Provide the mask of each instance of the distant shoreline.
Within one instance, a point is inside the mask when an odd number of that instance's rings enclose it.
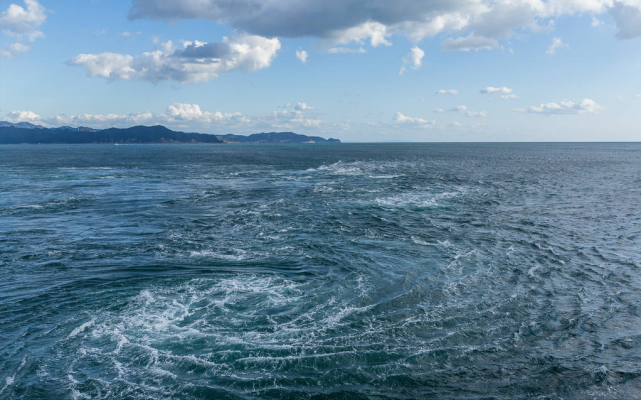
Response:
[[[171,130],[163,126],[136,126],[122,129],[112,128],[101,130],[85,127],[74,128],[70,127],[48,128],[27,123],[14,124],[0,121],[0,144],[145,144],[224,144],[228,143],[249,144],[282,144],[291,143],[295,144],[342,143],[337,139],[326,139],[321,137],[303,135],[292,132],[267,132],[252,134],[247,136],[230,134],[220,135],[197,133],[188,133]]]

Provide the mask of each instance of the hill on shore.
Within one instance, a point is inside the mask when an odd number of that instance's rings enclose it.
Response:
[[[331,138],[327,139],[321,137],[301,135],[291,132],[273,132],[269,133],[258,133],[247,136],[230,134],[219,136],[217,137],[227,143],[340,143],[340,140]]]
[[[196,133],[189,133],[174,131],[163,126],[136,126],[122,129],[118,128],[112,128],[101,130],[85,127],[72,128],[67,126],[56,128],[47,128],[29,123],[13,123],[0,121],[0,144],[77,144],[156,143],[340,143],[339,139],[326,139],[319,137],[312,137],[289,132],[258,133],[247,136],[229,134],[225,135],[219,135]]]

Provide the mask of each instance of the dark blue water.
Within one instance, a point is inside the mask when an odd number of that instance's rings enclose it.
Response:
[[[278,145],[0,146],[0,399],[428,399],[641,399],[641,144],[360,145]]]

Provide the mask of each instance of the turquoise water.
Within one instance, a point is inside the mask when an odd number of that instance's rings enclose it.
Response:
[[[641,391],[641,144],[347,144],[339,145],[256,145],[0,146],[0,399],[418,399],[637,399]]]

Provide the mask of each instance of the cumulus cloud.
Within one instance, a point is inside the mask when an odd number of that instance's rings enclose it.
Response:
[[[36,0],[24,0],[25,8],[21,7],[20,5],[14,4],[9,5],[8,9],[0,14],[0,28],[5,34],[21,39],[25,37],[32,41],[45,35],[37,29],[46,21],[47,16],[44,7]]]
[[[349,126],[343,123],[331,123],[318,118],[313,115],[313,108],[302,103],[293,110],[283,109],[264,115],[246,116],[238,112],[205,111],[197,104],[174,103],[161,113],[139,112],[124,115],[118,114],[97,114],[59,115],[47,118],[42,117],[32,111],[15,111],[8,114],[6,119],[11,122],[28,122],[40,124],[44,126],[88,126],[96,128],[123,127],[129,127],[133,125],[152,125],[161,124],[177,130],[222,133],[227,133],[232,130],[239,133],[254,133],[258,131],[273,130],[289,130],[301,132],[314,132],[324,130],[343,130]]]
[[[570,101],[566,101],[547,103],[542,104],[538,106],[533,106],[528,109],[529,113],[548,115],[579,114],[597,114],[605,108],[590,99],[585,99],[578,103]]]
[[[15,4],[10,4],[8,8],[0,14],[0,29],[4,34],[15,38],[17,42],[10,45],[1,50],[0,54],[8,58],[12,58],[18,53],[24,53],[30,49],[30,47],[21,43],[26,40],[32,42],[36,39],[44,37],[44,34],[38,29],[46,20],[47,16],[44,7],[36,0],[24,0],[25,7]]]
[[[554,37],[551,44],[548,48],[546,52],[546,53],[550,55],[554,55],[558,49],[569,49],[569,46],[563,42],[561,38],[557,37]]]
[[[440,89],[434,94],[439,95],[458,95],[458,90],[454,89]]]
[[[403,125],[421,128],[435,128],[438,124],[433,120],[426,120],[422,118],[415,118],[407,116],[399,112],[395,112],[393,119],[393,123]]]
[[[439,108],[433,111],[436,113],[443,113],[452,112],[456,113],[460,112],[464,112],[468,109],[467,108],[465,105],[462,105],[447,109],[445,109]]]
[[[6,120],[10,122],[15,123],[22,122],[37,123],[41,122],[41,116],[31,111],[14,111],[6,114]]]
[[[487,116],[487,112],[485,111],[468,111],[467,113],[467,117],[472,118],[484,118]]]
[[[410,51],[402,60],[402,65],[400,71],[399,69],[399,74],[402,75],[406,72],[406,66],[410,65],[412,69],[419,69],[422,65],[422,60],[425,54],[423,50],[416,46],[415,46],[410,49]]]
[[[391,35],[399,33],[405,35],[415,42],[440,34],[466,35],[447,43],[447,47],[454,49],[475,49],[496,47],[494,41],[508,39],[516,30],[547,31],[553,18],[586,13],[597,15],[610,10],[617,23],[620,38],[639,36],[635,17],[641,10],[638,0],[434,0],[373,1],[363,0],[287,0],[259,2],[251,0],[133,0],[129,16],[133,19],[144,18],[164,20],[171,22],[183,19],[204,19],[224,23],[232,28],[267,37],[286,37],[290,38],[313,37],[336,44],[345,44],[351,42],[363,43],[368,40],[372,46],[387,45]]]
[[[513,89],[505,87],[486,87],[479,92],[482,94],[491,94],[489,95],[496,94],[508,95],[512,94],[513,90]]]
[[[499,46],[498,41],[499,40],[474,35],[473,33],[466,37],[449,38],[443,42],[443,50],[448,51],[463,51],[467,52],[471,50],[481,50],[485,49],[488,50]]]
[[[245,120],[241,113],[237,112],[233,113],[209,112],[203,112],[198,104],[189,104],[177,103],[168,107],[164,115],[159,116],[159,120],[165,118],[169,120],[173,119],[177,121],[196,121],[205,124],[210,124],[223,121],[228,121],[244,122]],[[149,116],[153,119],[153,114]]]
[[[481,89],[480,93],[482,94],[491,95],[490,99],[494,99],[496,98],[504,100],[515,100],[520,98],[518,95],[514,94],[512,88],[504,87],[485,87],[487,88]]]
[[[296,110],[301,111],[314,110],[314,107],[310,106],[305,103],[299,102],[295,107]]]
[[[296,51],[296,58],[298,58],[303,64],[307,64],[308,54],[306,51],[302,50],[300,51]]]
[[[162,48],[136,56],[108,52],[97,54],[80,54],[69,61],[69,65],[80,66],[86,69],[89,76],[105,78],[111,80],[144,80],[156,83],[166,80],[171,80],[183,83],[203,82],[213,80],[221,74],[238,70],[245,71],[255,71],[269,67],[276,56],[281,47],[279,40],[244,34],[233,34],[232,36],[223,38],[222,42],[183,42],[183,49],[176,49],[171,41],[162,43]]]

